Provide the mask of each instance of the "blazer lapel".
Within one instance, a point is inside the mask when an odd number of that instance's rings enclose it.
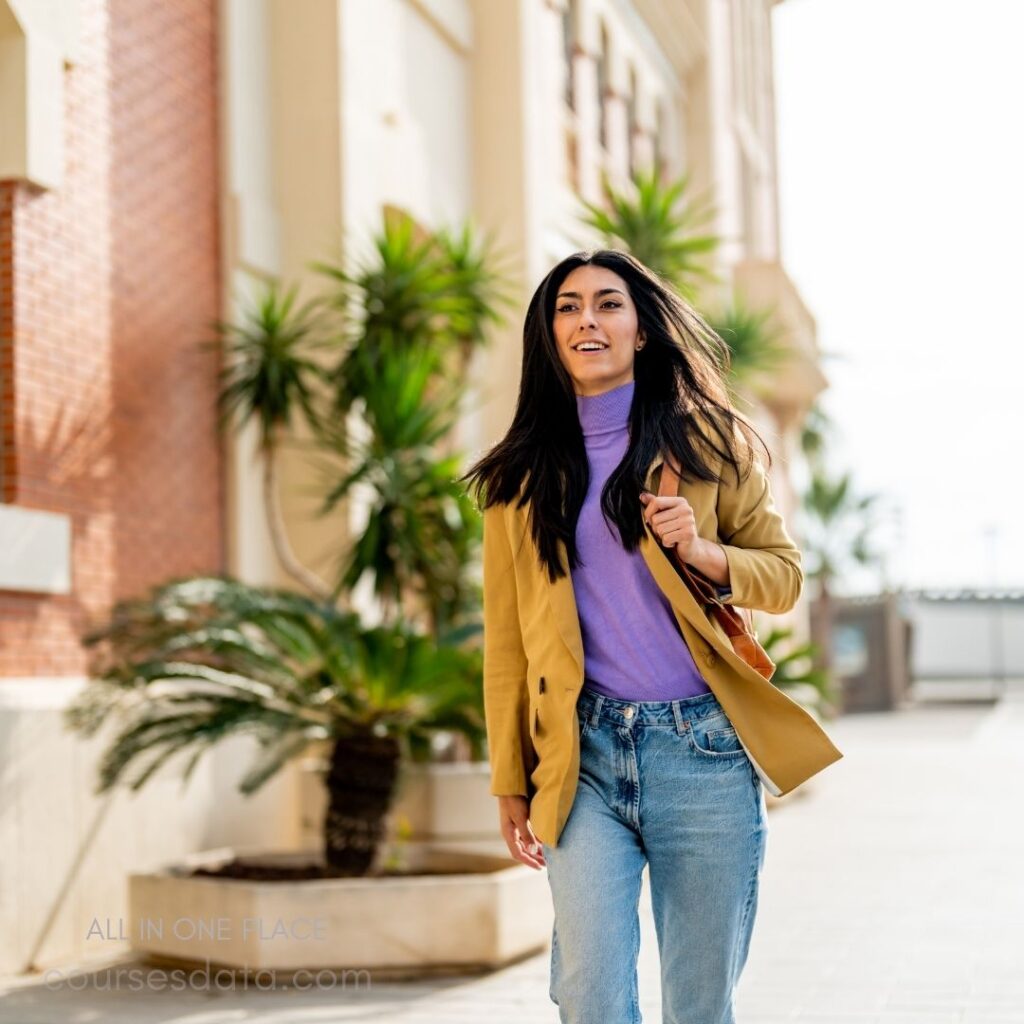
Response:
[[[709,643],[720,649],[723,643],[722,638],[718,635],[705,612],[699,605],[691,592],[670,563],[674,555],[665,550],[648,528],[641,539],[640,550],[656,581],[669,600]]]

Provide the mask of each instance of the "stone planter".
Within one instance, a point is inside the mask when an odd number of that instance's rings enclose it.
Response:
[[[427,843],[433,848],[466,851],[508,857],[508,850],[498,831],[497,800],[490,792],[490,770],[487,762],[446,762],[422,764],[403,764],[399,787],[394,804],[388,816],[388,837],[393,840],[409,840]],[[320,845],[326,802],[326,791],[322,780],[323,760],[317,757],[307,757],[300,763],[300,831],[304,848],[314,849]]]
[[[129,938],[133,950],[153,957],[243,969],[362,969],[429,973],[438,969],[494,968],[546,947],[551,934],[552,916],[546,875],[504,857],[432,848],[428,843],[388,844],[381,851],[385,864],[398,857],[404,868],[433,870],[444,873],[294,881],[255,881],[190,875],[191,868],[221,864],[237,855],[275,864],[307,863],[318,858],[317,852],[270,854],[227,848],[194,855],[183,863],[129,877]]]

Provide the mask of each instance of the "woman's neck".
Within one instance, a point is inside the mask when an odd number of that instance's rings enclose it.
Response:
[[[606,391],[595,395],[576,395],[577,410],[584,437],[620,431],[627,427],[635,388],[635,379]]]

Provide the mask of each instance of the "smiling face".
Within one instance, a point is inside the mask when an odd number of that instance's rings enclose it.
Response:
[[[555,303],[552,327],[560,359],[573,380],[576,393],[585,396],[603,393],[633,380],[634,360],[638,346],[643,344],[638,335],[638,315],[625,281],[615,272],[597,265],[589,264],[575,268],[561,283]]]

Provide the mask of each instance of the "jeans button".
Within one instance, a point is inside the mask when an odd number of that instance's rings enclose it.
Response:
[[[628,719],[632,718],[634,709],[631,707],[626,707],[623,712],[624,716]]]

